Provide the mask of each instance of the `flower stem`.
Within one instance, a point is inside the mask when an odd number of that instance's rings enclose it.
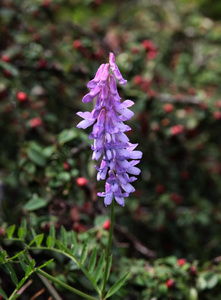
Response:
[[[110,255],[111,247],[112,238],[113,232],[114,216],[114,200],[112,200],[111,207],[111,224],[109,234],[108,245],[106,251],[106,262],[104,278],[104,283],[102,291],[102,300],[104,300],[105,299],[104,294],[105,296],[105,291],[107,279],[107,277],[109,266]]]

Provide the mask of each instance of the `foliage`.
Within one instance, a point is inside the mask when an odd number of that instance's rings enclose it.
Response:
[[[125,273],[129,272],[125,285],[114,295],[114,299],[190,299],[211,300],[220,297],[221,273],[220,259],[221,193],[221,139],[220,124],[221,120],[220,79],[221,67],[220,12],[218,0],[216,7],[209,1],[160,0],[121,1],[83,0],[2,0],[0,8],[0,67],[2,75],[0,83],[0,129],[1,135],[0,170],[1,224],[0,228],[1,246],[0,285],[8,296],[23,278],[28,267],[33,282],[22,291],[22,299],[30,299],[50,283],[41,281],[37,271],[42,269],[68,286],[81,287],[86,294],[95,295],[90,280],[73,260],[66,259],[60,246],[75,233],[78,247],[78,263],[85,243],[88,239],[88,250],[91,260],[84,253],[82,257],[88,269],[92,270],[95,263],[96,250],[99,258],[108,241],[108,210],[104,209],[102,201],[96,197],[97,190],[103,190],[96,181],[88,136],[74,127],[80,121],[75,112],[85,109],[80,100],[87,93],[86,84],[92,78],[99,65],[108,61],[109,50],[115,53],[118,65],[128,83],[120,92],[122,99],[133,99],[135,116],[128,124],[132,128],[130,140],[139,143],[139,148],[144,154],[140,165],[142,170],[139,180],[135,183],[136,191],[126,202],[124,209],[116,207],[116,222],[114,230],[113,264],[107,286],[108,291]],[[72,299],[71,291],[54,282],[53,291],[65,299]],[[34,243],[26,251],[33,258],[28,262],[24,255],[22,243],[13,239],[20,239],[27,245],[35,239]],[[27,230],[15,228],[14,223],[24,229],[22,219],[27,223]],[[51,297],[51,292],[43,290],[44,299]],[[41,248],[56,247],[54,252]],[[179,258],[186,258],[183,265]],[[30,279],[21,282],[28,285]]]

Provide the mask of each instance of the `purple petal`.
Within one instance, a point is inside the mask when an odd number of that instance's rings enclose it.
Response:
[[[101,75],[103,71],[105,64],[102,64],[98,69],[95,76],[93,80],[89,81],[89,83],[87,85],[88,88],[91,89],[92,89],[97,85],[101,78]]]
[[[121,184],[122,189],[126,192],[129,193],[131,193],[135,191],[134,187],[129,183],[125,184]]]
[[[123,101],[120,105],[120,108],[126,108],[134,105],[134,102],[131,100],[127,100]]]
[[[127,82],[122,76],[116,64],[114,54],[112,53],[110,53],[109,60],[111,69],[114,74],[116,78],[119,82],[121,85],[125,85]]]
[[[100,80],[98,84],[98,87],[102,88],[100,87],[104,86],[109,74],[109,68],[110,66],[108,62],[107,65],[106,63],[103,69],[103,72],[102,72]]]
[[[85,129],[90,126],[94,123],[95,119],[93,120],[83,120],[76,125],[77,128],[80,128]]]
[[[115,199],[118,204],[124,207],[125,205],[125,201],[123,197],[115,196]]]
[[[92,160],[97,160],[95,161],[99,160],[100,156],[101,157],[103,150],[104,149],[98,149],[94,151],[92,156]]]
[[[113,193],[109,193],[109,195],[108,193],[104,199],[104,203],[106,207],[107,206],[111,204],[113,199]]]
[[[133,175],[139,175],[141,172],[139,168],[135,167],[130,167],[132,168],[127,169],[127,172]]]
[[[130,154],[130,158],[133,159],[141,159],[142,157],[142,152],[140,151],[132,151]]]
[[[117,88],[117,86],[115,78],[111,73],[110,75],[109,86],[111,94],[114,96],[114,100],[117,101],[119,101],[121,98],[118,93]]]
[[[122,132],[118,132],[116,135],[116,136],[118,139],[120,141],[125,143],[129,141],[129,138],[126,136],[127,135]]]

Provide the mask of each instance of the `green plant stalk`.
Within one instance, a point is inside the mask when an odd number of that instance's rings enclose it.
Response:
[[[105,298],[105,291],[107,279],[108,268],[109,264],[109,259],[111,248],[112,238],[113,232],[114,216],[114,199],[111,204],[111,224],[109,234],[108,245],[106,251],[106,264],[105,268],[104,283],[102,291],[102,298],[100,299],[104,300]]]
[[[81,291],[74,288],[70,286],[55,278],[49,274],[40,269],[38,269],[35,271],[48,279],[53,282],[57,284],[58,284],[65,289],[69,290],[69,291],[78,295],[86,299],[93,300],[97,300],[97,298],[95,298],[82,292]]]

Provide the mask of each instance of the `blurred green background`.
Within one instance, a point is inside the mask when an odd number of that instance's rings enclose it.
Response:
[[[110,50],[115,53],[117,64],[128,84],[119,90],[122,99],[132,99],[135,103],[133,110],[136,114],[128,124],[132,127],[129,137],[144,154],[140,166],[142,172],[135,185],[136,191],[126,202],[125,208],[116,207],[116,218],[113,253],[115,257],[110,282],[114,282],[121,272],[130,270],[130,277],[125,287],[116,295],[116,299],[175,299],[213,299],[221,297],[221,131],[221,2],[209,0],[136,0],[131,1],[79,0],[2,0],[0,4],[0,134],[1,138],[0,165],[1,192],[0,233],[4,245],[5,228],[12,224],[20,224],[22,217],[26,219],[29,227],[40,233],[47,233],[52,223],[59,230],[61,226],[76,232],[80,243],[89,236],[92,247],[103,248],[108,237],[104,224],[109,215],[109,209],[104,208],[103,200],[97,198],[96,193],[104,190],[104,182],[97,183],[88,134],[90,129],[85,132],[75,127],[79,120],[76,111],[89,111],[93,106],[82,104],[81,99],[87,92],[86,84],[94,75],[100,64],[107,62]],[[49,272],[67,282],[88,288],[80,274],[73,270],[70,264],[58,257]],[[42,283],[36,278],[34,282],[25,292],[21,299],[29,299],[42,288]],[[0,266],[0,281],[6,291],[11,291],[10,278],[6,277],[7,272]],[[65,299],[74,299],[65,291],[59,290]],[[9,245],[9,251],[18,251],[17,245]],[[36,254],[36,259],[44,259],[45,253]]]

